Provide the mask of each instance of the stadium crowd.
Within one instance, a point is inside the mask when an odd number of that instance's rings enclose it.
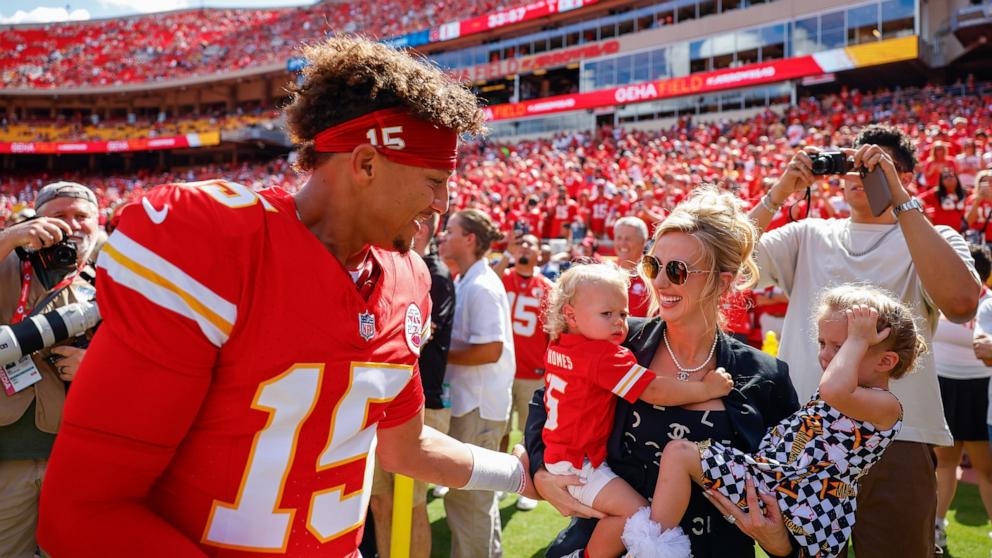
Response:
[[[378,2],[344,2],[324,1],[312,6],[289,9],[200,9],[78,23],[14,26],[0,30],[0,50],[13,55],[0,57],[0,85],[4,88],[43,88],[115,85],[177,79],[285,62],[301,42],[320,40],[331,32],[360,32],[370,36],[386,38],[484,14],[518,3],[510,0],[433,1],[421,0],[389,0]]]
[[[85,117],[79,113],[54,120],[35,120],[25,121],[0,117],[0,142],[65,142],[121,140],[175,136],[190,133],[200,133],[238,129],[251,126],[275,126],[274,120],[278,118],[277,110],[259,110],[235,111],[232,115],[224,112],[213,114],[194,114],[171,118],[163,114],[154,118],[139,118],[135,116],[129,118],[103,120],[92,115]]]

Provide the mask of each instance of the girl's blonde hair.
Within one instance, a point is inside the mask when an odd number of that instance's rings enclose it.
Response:
[[[567,328],[564,312],[565,305],[572,304],[579,286],[586,284],[598,284],[615,287],[626,296],[629,285],[629,277],[627,272],[611,263],[573,265],[561,275],[550,293],[544,319],[544,329],[550,336],[552,341],[556,341]]]
[[[878,311],[877,332],[891,327],[888,337],[878,345],[882,350],[895,352],[899,361],[889,373],[891,378],[898,379],[913,369],[918,357],[927,350],[926,342],[918,332],[917,326],[910,309],[891,293],[873,285],[848,283],[839,286],[829,287],[822,292],[818,300],[816,316],[818,320],[830,312],[843,312],[857,305],[870,306]]]
[[[745,290],[756,284],[759,273],[753,255],[758,234],[752,222],[743,210],[742,201],[734,195],[709,185],[697,189],[689,198],[678,204],[657,228],[654,235],[654,243],[669,232],[682,232],[690,235],[698,241],[703,249],[702,269],[713,271],[705,275],[706,283],[700,305],[718,308],[722,294],[719,273],[730,272],[735,276],[734,289]],[[659,300],[654,288],[648,290],[651,298],[650,315],[656,314],[659,308]],[[719,326],[723,326],[724,318],[720,312],[716,312]],[[645,282],[650,284],[651,280],[645,277]]]

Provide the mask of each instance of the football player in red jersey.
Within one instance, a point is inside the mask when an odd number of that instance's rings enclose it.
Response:
[[[526,234],[513,239],[509,250],[510,256],[516,261],[513,268],[502,270],[502,279],[509,301],[515,350],[516,365],[511,398],[512,403],[511,416],[507,423],[507,430],[500,447],[505,450],[508,445],[509,433],[512,429],[512,411],[516,411],[519,428],[522,432],[527,419],[529,404],[535,391],[543,387],[544,357],[550,338],[544,328],[543,312],[547,305],[547,298],[554,284],[537,270],[539,243],[537,236]],[[516,504],[518,509],[529,511],[535,508],[537,502],[521,495]]]
[[[420,222],[447,209],[447,181],[455,166],[457,135],[482,131],[482,114],[473,95],[436,69],[383,45],[362,39],[334,38],[303,50],[309,64],[287,110],[287,127],[299,150],[298,166],[312,176],[295,196],[275,188],[260,192],[223,180],[158,187],[127,211],[99,259],[98,302],[105,318],[74,384],[43,487],[39,531],[39,544],[55,556],[230,557],[270,555],[356,557],[368,500],[373,450],[386,470],[453,487],[486,490],[519,490],[527,482],[521,462],[512,456],[463,444],[422,426],[423,391],[415,362],[430,331],[427,268],[409,249]]]

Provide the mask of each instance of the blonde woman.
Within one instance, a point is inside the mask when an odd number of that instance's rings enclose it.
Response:
[[[733,377],[735,387],[728,395],[697,404],[660,407],[641,401],[617,401],[605,459],[611,469],[645,499],[654,493],[660,456],[668,441],[682,439],[693,441],[714,439],[745,452],[754,452],[768,429],[800,407],[785,364],[729,337],[721,331],[720,298],[731,289],[746,288],[756,280],[752,254],[757,233],[733,196],[705,187],[677,206],[658,227],[651,252],[642,258],[641,272],[651,288],[652,306],[657,312],[655,319],[628,319],[629,332],[624,343],[639,363],[661,377],[697,383],[708,373],[722,367]],[[776,505],[744,513],[718,495],[708,502],[698,487],[692,488],[688,509],[680,525],[688,536],[694,557],[753,558],[755,541],[771,556],[788,556],[794,551],[791,539]],[[542,433],[547,417],[541,398],[533,400],[526,439],[534,481],[541,495],[565,515],[600,519],[604,514],[575,500],[566,489],[579,479],[553,475],[546,471]],[[548,557],[581,556],[597,523],[590,518],[573,522],[549,548]],[[753,486],[747,487],[749,498],[760,498]]]

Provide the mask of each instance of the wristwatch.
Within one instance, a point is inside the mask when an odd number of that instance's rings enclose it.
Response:
[[[906,211],[914,209],[919,210],[922,214],[924,211],[924,207],[922,202],[917,198],[913,198],[908,201],[893,208],[894,213],[897,218],[901,213]]]

